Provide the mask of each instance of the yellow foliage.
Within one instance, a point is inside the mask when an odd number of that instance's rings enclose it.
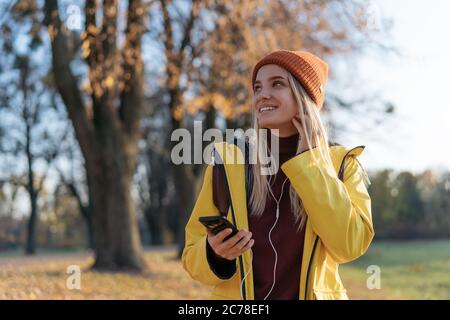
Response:
[[[183,115],[183,111],[182,108],[177,107],[173,112],[173,116],[176,120],[180,121]]]
[[[89,34],[96,35],[98,31],[98,28],[93,24],[89,24],[88,29],[87,27],[87,31]]]
[[[53,25],[49,25],[48,28],[48,34],[51,41],[53,41],[56,35],[56,33],[55,29]]]
[[[87,39],[82,42],[82,54],[83,58],[87,58],[89,56],[90,52],[90,44],[89,39],[88,41]]]
[[[82,83],[81,88],[81,90],[89,94],[93,93],[92,92],[92,88],[89,81],[87,79],[86,81]]]
[[[104,81],[104,86],[107,88],[111,88],[114,84],[115,81],[114,80],[112,76],[107,76],[105,80]]]

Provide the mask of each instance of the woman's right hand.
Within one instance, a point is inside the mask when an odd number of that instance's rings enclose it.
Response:
[[[229,228],[227,228],[215,235],[209,230],[208,231],[207,241],[217,256],[229,260],[234,260],[246,251],[252,247],[254,243],[254,239],[251,239],[252,233],[243,229],[233,236],[225,241],[222,241],[233,231]]]

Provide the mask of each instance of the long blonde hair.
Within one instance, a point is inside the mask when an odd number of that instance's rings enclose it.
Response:
[[[314,134],[318,134],[316,139],[320,142],[316,146],[319,152],[311,152],[313,160],[317,165],[321,161],[326,163],[331,168],[333,168],[329,147],[328,131],[321,118],[318,107],[311,99],[305,90],[294,76],[288,72],[288,78],[290,86],[298,105],[301,122],[303,130],[302,136],[306,138],[309,150],[313,149],[312,143]],[[253,175],[253,186],[250,198],[250,210],[252,215],[260,217],[264,211],[268,190],[268,182],[267,175],[261,175],[262,169],[259,157],[256,157],[255,163],[252,167]],[[298,223],[297,231],[304,227],[307,219],[306,213],[300,198],[291,184],[289,192],[291,203],[291,208],[294,213],[295,223]],[[257,133],[256,138],[258,150],[267,150],[272,161],[274,161],[273,155],[269,153],[266,139],[260,138]],[[306,130],[304,113],[310,116],[312,135],[307,135]],[[257,120],[255,111],[253,109],[253,128],[256,133],[260,132],[260,128]],[[300,145],[298,142],[296,154],[300,153]],[[321,174],[323,175],[322,166],[319,166]],[[332,175],[337,173],[333,170],[330,170]]]

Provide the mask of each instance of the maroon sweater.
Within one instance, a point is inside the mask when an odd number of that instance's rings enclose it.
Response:
[[[272,242],[277,251],[278,258],[276,270],[275,286],[267,299],[298,300],[299,296],[299,287],[304,238],[304,228],[297,232],[294,215],[291,209],[289,193],[290,182],[288,178],[284,188],[280,203],[280,213],[278,221],[271,234]],[[269,192],[263,214],[258,218],[249,213],[249,229],[252,233],[255,243],[252,249],[253,253],[253,271],[255,299],[259,300],[264,298],[269,292],[273,282],[273,270],[275,262],[275,254],[269,242],[269,232],[276,219],[276,203]],[[222,214],[226,215],[228,206],[225,187],[224,183],[218,170],[213,170],[214,180],[214,189],[220,192],[214,192],[214,203]],[[280,165],[295,156],[297,143],[299,135],[295,135],[280,139],[279,152]],[[272,191],[275,197],[279,200],[282,185],[286,178],[286,176],[280,167],[274,179],[272,175]]]

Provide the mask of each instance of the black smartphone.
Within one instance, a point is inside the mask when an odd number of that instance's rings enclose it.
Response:
[[[204,217],[199,217],[199,221],[207,228],[212,231],[213,234],[216,234],[225,229],[230,228],[231,228],[232,232],[228,236],[224,238],[224,241],[235,235],[238,231],[236,227],[229,221],[223,216],[202,216]]]

